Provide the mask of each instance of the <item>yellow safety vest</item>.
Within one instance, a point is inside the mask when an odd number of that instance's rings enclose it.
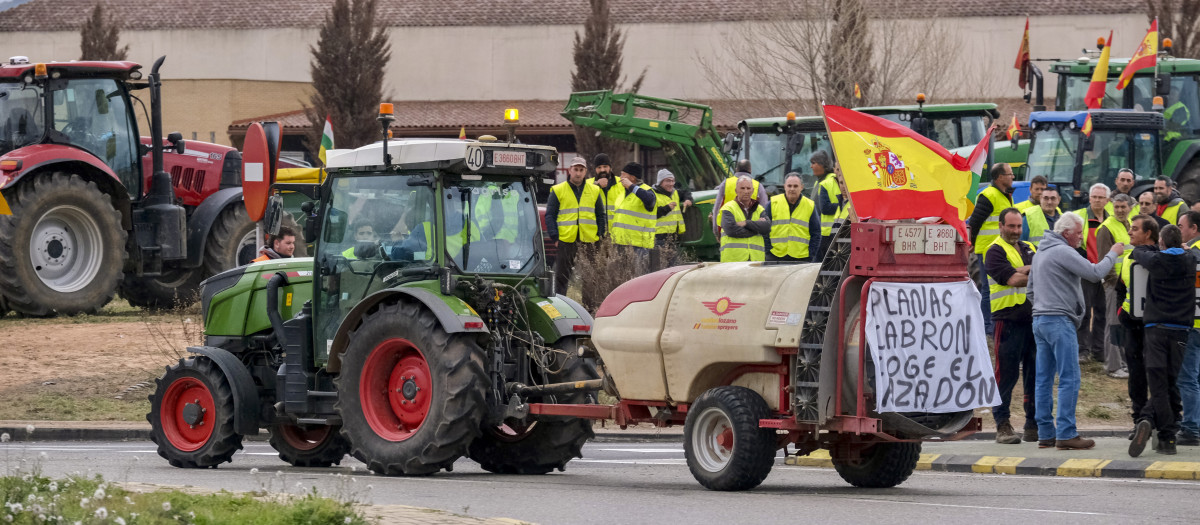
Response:
[[[1029,242],[1036,247],[1040,245],[1040,241],[1043,239],[1045,231],[1050,229],[1048,221],[1039,205],[1035,207],[1028,208],[1022,212],[1026,219],[1029,229]]]
[[[847,217],[848,219],[849,209],[845,206],[839,205],[837,211],[833,214],[821,214],[821,235],[826,237],[833,234],[833,228],[836,226],[840,227]],[[835,175],[831,173],[826,176],[819,184],[827,193],[831,202],[836,202],[841,195],[841,191],[836,181]]]
[[[803,259],[809,257],[809,253],[811,234],[809,226],[812,215],[815,210],[815,203],[809,198],[802,196],[794,211],[792,211],[785,194],[773,196],[770,201],[771,221],[770,235],[772,246],[771,250],[772,254],[778,257],[786,256]]]
[[[757,234],[750,237],[742,238],[735,238],[729,235],[722,235],[720,245],[720,262],[755,261],[765,261],[765,242],[762,235]],[[736,223],[748,220],[735,199],[724,204],[720,211],[721,214],[730,213]]]
[[[608,230],[611,234],[614,224],[615,218],[615,211],[620,205],[625,195],[625,189],[615,174],[607,178],[611,179],[607,189],[596,186],[601,191],[601,198],[604,202],[606,217],[606,221]],[[595,178],[587,178],[587,183],[594,184]]]
[[[629,198],[623,198],[615,213],[617,217],[613,222],[613,240],[615,244],[647,248],[653,248],[657,219],[655,210],[646,208],[640,198],[634,196]],[[653,191],[648,185],[642,184],[637,187],[649,191]]]
[[[1020,211],[1024,212],[1027,209],[1031,207],[1038,207],[1040,204],[1035,203],[1030,199],[1028,199],[1019,203],[1014,204],[1014,207]]]
[[[490,229],[492,218],[492,212],[495,201],[500,201],[503,214],[500,227],[494,231],[493,239],[515,242],[517,235],[518,208],[519,194],[515,191],[510,191],[503,195],[493,194],[483,194],[476,201],[473,215],[476,223],[472,233],[472,240],[479,240],[481,234],[475,233]]]
[[[727,178],[724,184],[724,203],[733,202],[736,198],[736,190],[737,176]],[[757,200],[759,192],[760,184],[757,180],[754,180],[752,184],[752,199]]]
[[[1003,309],[1012,307],[1022,304],[1027,301],[1027,287],[1012,287],[996,282],[989,273],[987,277],[990,295],[991,312],[995,313]],[[1017,248],[1000,238],[996,238],[990,245],[999,245],[1004,249],[1008,261],[1015,268],[1019,268],[1025,265]],[[1017,241],[1024,242],[1033,252],[1037,249],[1026,241]],[[990,250],[984,256],[986,265],[986,257]]]
[[[559,206],[557,218],[558,238],[559,242],[573,243],[578,240],[585,243],[593,243],[599,239],[597,220],[595,213],[596,201],[601,198],[600,188],[590,183],[585,182],[582,189],[580,198],[577,200],[569,182],[564,181],[550,188],[557,198]]]
[[[1165,208],[1161,218],[1173,225],[1177,224],[1178,215],[1187,209],[1186,205],[1182,200],[1178,200],[1176,203],[1170,204]]]
[[[1131,260],[1129,256],[1131,252],[1126,252],[1119,260],[1118,264],[1120,268],[1120,278],[1124,284],[1126,289],[1125,298],[1121,307],[1126,313],[1132,315],[1132,312],[1130,300],[1131,293],[1129,287],[1130,286]]]
[[[979,198],[986,198],[992,205],[991,215],[986,218],[980,229],[976,234],[974,249],[975,253],[982,256],[993,241],[999,238],[1000,228],[999,217],[1001,212],[1005,209],[1012,206],[1010,198],[994,186],[989,186],[979,194]]]
[[[1193,327],[1200,330],[1200,319],[1196,319],[1193,323]],[[1191,248],[1200,248],[1200,239],[1196,242],[1190,245]],[[1200,275],[1197,275],[1198,280],[1200,280]]]
[[[1100,228],[1107,228],[1112,236],[1115,243],[1124,243],[1125,248],[1122,256],[1127,256],[1132,250],[1132,246],[1130,242],[1130,237],[1128,233],[1128,227],[1124,224],[1117,221],[1114,216],[1110,216],[1101,223]]]
[[[655,192],[657,208],[666,206],[673,201],[676,205],[672,210],[665,215],[657,218],[656,234],[681,234],[685,232],[686,228],[682,214],[682,210],[679,199],[679,193],[676,189],[670,196]]]

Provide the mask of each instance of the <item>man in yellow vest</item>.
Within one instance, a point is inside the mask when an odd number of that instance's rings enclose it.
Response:
[[[749,159],[741,159],[737,161],[734,174],[718,184],[715,190],[714,202],[710,219],[713,223],[713,232],[720,234],[721,221],[719,217],[719,212],[728,202],[735,200],[737,180],[743,176],[749,177],[753,182],[751,195],[756,199],[759,205],[765,208],[769,201],[765,188],[751,175],[751,164]]]
[[[617,205],[618,207],[625,194],[625,188],[613,175],[609,156],[604,153],[598,153],[593,160],[593,168],[595,176],[587,181],[597,186],[601,191],[601,200],[605,210],[607,231],[611,233]]]
[[[1029,196],[1028,200],[1013,204],[1015,208],[1022,212],[1032,207],[1040,206],[1040,200],[1041,196],[1048,186],[1048,181],[1046,177],[1042,175],[1037,175],[1030,181],[1029,190]]]
[[[1040,206],[1023,209],[1024,222],[1021,240],[1029,242],[1038,247],[1046,231],[1052,231],[1054,225],[1060,216],[1059,204],[1061,200],[1060,196],[1056,189],[1051,188],[1050,191],[1043,191],[1040,198]]]
[[[842,192],[828,154],[822,149],[810,156],[810,166],[817,181],[818,189],[816,204],[821,223],[821,240],[820,245],[816,252],[816,261],[823,259],[825,251],[832,245],[832,241],[836,228],[840,228],[848,217],[849,208],[846,204],[847,198]]]
[[[1106,337],[1104,339],[1104,359],[1107,375],[1117,379],[1126,379],[1128,374],[1123,357],[1123,350],[1113,342],[1114,331],[1118,328],[1116,290],[1116,284],[1119,277],[1119,267],[1115,265],[1102,282],[1105,296]],[[1109,201],[1114,213],[1102,222],[1096,233],[1096,245],[1099,253],[1105,253],[1116,243],[1122,243],[1126,246],[1123,257],[1133,250],[1128,231],[1130,225],[1128,219],[1133,200],[1126,194],[1119,194]]]
[[[1168,177],[1164,176],[1160,176],[1155,180],[1154,187],[1154,192],[1156,208],[1154,213],[1172,225],[1176,224],[1180,213],[1189,209],[1177,190],[1174,187],[1174,182]]]
[[[996,361],[995,373],[999,390],[1000,404],[991,409],[997,428],[995,442],[1003,444],[1019,444],[1023,439],[1028,442],[1038,441],[1034,402],[1031,394],[1035,389],[1037,351],[1032,324],[1032,304],[1027,295],[1027,283],[1035,249],[1032,245],[1019,239],[1022,229],[1022,215],[1017,209],[1009,207],[999,212],[1000,234],[984,253],[984,269],[987,276],[991,300],[990,306],[994,324],[994,342]],[[1024,419],[1023,435],[1016,434],[1010,422],[1010,404],[1012,392],[1023,369]]]
[[[631,247],[636,255],[638,267],[644,270],[650,250],[654,248],[654,240],[657,227],[656,204],[657,200],[651,187],[642,182],[643,172],[642,166],[635,162],[630,162],[621,171],[620,185],[625,188],[625,194],[615,212],[616,216],[613,222],[612,238],[615,245]]]
[[[1125,194],[1130,196],[1132,207],[1128,217],[1133,217],[1139,214],[1139,206],[1137,201],[1130,193],[1135,183],[1136,178],[1134,172],[1128,168],[1123,168],[1118,171],[1108,205],[1106,207],[1106,211],[1111,214],[1113,213],[1112,202],[1117,195]]]
[[[656,268],[674,266],[678,258],[680,237],[686,230],[683,212],[693,204],[690,192],[676,188],[676,179],[674,174],[666,169],[661,169],[657,175],[657,182],[653,188],[656,199],[656,223],[655,250],[652,254],[651,267]],[[667,260],[661,260],[664,254]]]
[[[349,247],[342,252],[342,256],[349,260],[358,259],[354,252],[360,243],[376,244],[379,239],[372,224],[360,219],[350,224],[349,231],[353,232],[355,245]]]
[[[969,260],[969,272],[976,280],[977,287],[981,292],[981,309],[984,317],[985,331],[988,335],[994,334],[989,303],[989,290],[983,270],[981,258],[993,241],[998,238],[1000,229],[999,216],[1000,211],[1013,206],[1012,201],[1013,182],[1014,178],[1011,166],[1006,163],[996,163],[989,171],[990,185],[977,195],[974,211],[967,222],[974,255]]]
[[[1148,380],[1145,367],[1144,354],[1144,324],[1142,320],[1131,316],[1131,300],[1128,293],[1130,284],[1132,260],[1127,255],[1122,257],[1117,266],[1120,270],[1120,277],[1116,287],[1117,299],[1121,303],[1118,313],[1118,319],[1124,331],[1122,339],[1129,377],[1128,382],[1128,391],[1134,422],[1138,419],[1148,400]],[[1148,249],[1157,250],[1159,229],[1158,223],[1151,217],[1144,214],[1132,218],[1129,233],[1131,242],[1135,247],[1144,246]]]
[[[1084,299],[1084,316],[1077,329],[1078,346],[1081,362],[1094,361],[1102,362],[1104,358],[1104,336],[1106,324],[1105,298],[1103,285],[1099,282],[1085,281],[1081,283]],[[1099,251],[1096,238],[1096,232],[1109,215],[1105,208],[1108,204],[1110,191],[1104,183],[1096,183],[1089,188],[1089,206],[1072,212],[1083,219],[1085,226],[1082,231],[1082,238],[1079,250],[1092,264],[1099,262],[1107,252]]]
[[[770,235],[771,224],[767,211],[753,196],[754,189],[753,180],[745,174],[736,181],[736,197],[720,209],[720,219],[723,232],[720,244],[720,262],[765,261],[766,237]]]
[[[569,167],[567,180],[552,186],[546,205],[545,221],[547,238],[557,242],[557,250],[554,268],[556,292],[565,295],[578,251],[583,246],[595,243],[607,232],[605,208],[600,188],[586,181],[587,168],[586,159],[577,156],[573,158]]]
[[[770,249],[766,260],[792,262],[820,262],[816,257],[822,238],[820,234],[820,218],[815,209],[815,203],[803,195],[804,188],[800,173],[792,172],[786,175],[784,181],[784,193],[771,198],[769,209],[771,220],[770,237]]]
[[[1182,403],[1183,417],[1180,423],[1181,430],[1177,438],[1177,444],[1181,446],[1200,446],[1200,320],[1193,321],[1193,328],[1189,332],[1177,383]],[[1200,260],[1200,212],[1190,210],[1179,214],[1178,223],[1182,236],[1185,240],[1185,248],[1191,251]]]

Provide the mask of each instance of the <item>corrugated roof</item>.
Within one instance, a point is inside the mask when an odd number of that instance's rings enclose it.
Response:
[[[128,30],[199,29],[251,29],[285,27],[315,28],[321,24],[334,0],[104,0],[109,12]],[[588,0],[379,0],[378,17],[381,24],[405,27],[461,26],[581,25],[588,14]],[[869,4],[879,15],[900,18],[922,18],[930,16],[931,4],[944,16],[965,17],[996,16],[1114,14],[1141,13],[1146,9],[1143,0],[948,0],[932,3],[896,0],[876,0]],[[784,0],[610,0],[613,21],[620,24],[728,22],[774,19],[786,10],[780,6],[794,3]],[[33,0],[0,13],[0,31],[53,31],[80,27],[98,0]]]

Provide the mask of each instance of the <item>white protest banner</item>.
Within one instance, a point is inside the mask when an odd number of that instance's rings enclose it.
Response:
[[[867,300],[865,334],[875,365],[876,412],[914,412],[949,413],[999,405],[999,395],[987,348],[978,289],[969,281],[943,283],[872,283]]]

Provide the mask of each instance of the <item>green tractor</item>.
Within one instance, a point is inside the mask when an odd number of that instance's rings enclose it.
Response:
[[[312,190],[307,237],[314,241],[314,257],[259,262],[220,273],[204,282],[202,292],[205,343],[167,370],[157,383],[148,418],[159,455],[176,467],[203,468],[230,461],[244,438],[266,428],[280,457],[292,465],[316,467],[335,465],[348,452],[378,474],[421,475],[448,469],[464,454],[490,472],[536,474],[564,468],[593,434],[589,419],[530,416],[529,402],[591,404],[601,383],[586,350],[594,319],[576,302],[552,293],[552,274],[546,268],[534,191],[539,177],[553,176],[559,160],[554,148],[486,140],[478,141],[440,139],[389,140],[353,150],[329,152],[329,176]]]

